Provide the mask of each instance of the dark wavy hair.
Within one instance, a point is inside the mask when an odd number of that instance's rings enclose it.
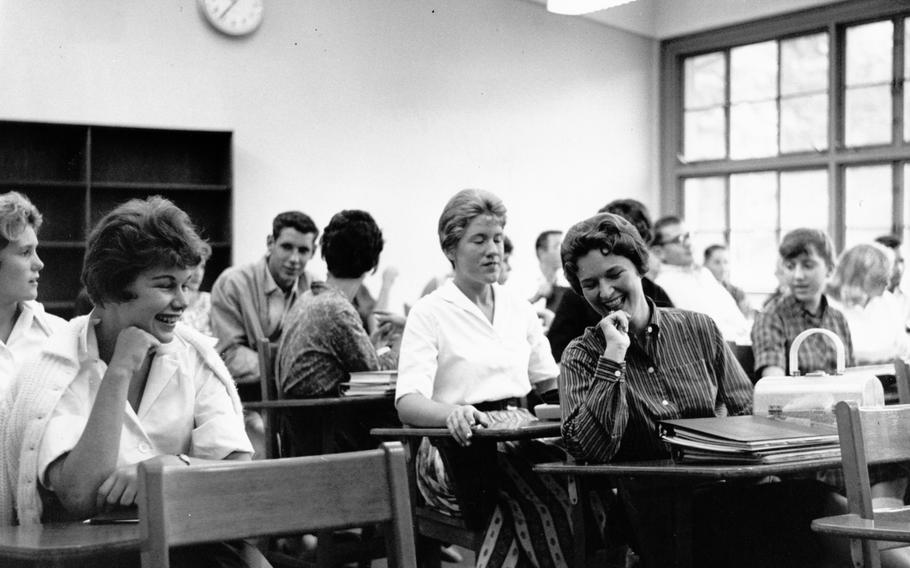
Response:
[[[103,217],[92,230],[88,238],[81,279],[93,303],[100,306],[107,302],[123,302],[135,299],[135,294],[130,289],[140,273],[156,266],[187,268],[197,266],[203,259],[204,244],[188,215],[170,201],[157,195],[146,199],[134,199],[120,205]]]
[[[377,267],[384,244],[382,233],[373,218],[368,212],[360,210],[343,210],[332,217],[320,240],[320,247],[329,272],[334,276],[340,278],[356,278]]]
[[[582,294],[578,276],[577,260],[592,250],[599,250],[604,254],[615,254],[629,259],[641,277],[647,272],[649,255],[648,250],[637,229],[628,221],[619,215],[608,213],[601,213],[573,225],[564,237],[561,249],[561,257],[565,276],[575,293]]]
[[[597,213],[610,213],[618,215],[630,222],[638,231],[645,244],[650,244],[652,240],[652,225],[647,207],[644,204],[637,200],[629,198],[613,200],[600,209]]]
[[[794,259],[803,254],[811,255],[813,249],[825,262],[829,269],[833,269],[835,265],[834,245],[826,232],[817,229],[799,228],[788,232],[782,239],[778,251],[781,259],[786,260]]]
[[[319,232],[317,227],[311,217],[299,211],[287,211],[277,215],[273,220],[272,227],[272,237],[276,240],[278,239],[282,230],[288,227],[292,228],[303,234],[313,233],[317,237]]]

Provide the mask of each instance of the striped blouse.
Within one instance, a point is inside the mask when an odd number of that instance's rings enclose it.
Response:
[[[641,460],[662,458],[670,455],[659,437],[657,425],[660,420],[714,416],[726,410],[730,415],[750,414],[752,406],[752,386],[712,319],[704,314],[676,309],[658,308],[649,300],[651,318],[642,344],[633,337],[624,362],[618,363],[603,357],[605,339],[598,326],[591,327],[569,345],[562,357],[560,383],[563,421],[562,435],[568,449],[577,459],[595,462]]]

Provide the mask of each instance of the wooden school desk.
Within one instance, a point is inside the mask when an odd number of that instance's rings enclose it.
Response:
[[[283,412],[291,414],[303,411],[318,413],[322,417],[319,421],[321,428],[321,446],[319,453],[337,453],[334,434],[337,414],[358,407],[368,407],[375,408],[385,406],[392,408],[395,393],[386,394],[355,396],[346,395],[335,397],[295,399],[286,399],[250,402],[243,403],[244,409],[268,412]],[[278,455],[266,457],[283,457]]]
[[[750,465],[730,464],[688,464],[676,463],[669,459],[648,461],[599,464],[580,464],[571,462],[549,463],[535,466],[535,471],[556,475],[563,475],[568,477],[570,497],[575,507],[581,507],[583,502],[575,497],[580,493],[578,488],[584,477],[605,478],[612,480],[622,495],[625,483],[642,479],[668,487],[667,495],[666,512],[671,523],[672,542],[664,542],[654,547],[660,550],[642,550],[641,558],[644,566],[659,568],[672,567],[687,568],[693,566],[692,504],[695,491],[707,484],[723,480],[761,479],[767,476],[783,476],[804,475],[827,469],[840,467],[840,457],[777,464]],[[577,546],[584,548],[584,530],[577,532]],[[646,529],[634,526],[635,521],[631,519],[635,531]]]
[[[31,566],[48,567],[81,566],[90,566],[102,558],[106,561],[112,561],[120,553],[138,552],[141,544],[139,523],[127,523],[94,525],[78,522],[27,526],[10,526],[0,527],[0,565],[5,566],[15,561],[19,561]]]
[[[471,446],[460,447],[446,428],[432,428],[412,427],[371,429],[371,434],[379,438],[402,440],[409,454],[408,474],[414,513],[414,522],[419,538],[417,555],[430,565],[434,565],[434,558],[438,560],[440,542],[458,545],[477,552],[482,541],[484,530],[498,498],[498,465],[496,443],[500,441],[513,441],[555,437],[560,435],[560,422],[542,421],[516,421],[495,424],[491,427],[474,429]],[[451,517],[420,503],[417,493],[416,474],[413,461],[416,457],[416,450],[423,437],[433,438],[436,445],[444,455],[444,460],[450,468],[448,473],[455,482],[454,488],[461,510],[461,517]],[[446,459],[447,451],[459,459]]]

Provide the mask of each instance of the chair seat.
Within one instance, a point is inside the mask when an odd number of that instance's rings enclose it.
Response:
[[[483,530],[471,529],[462,518],[444,514],[426,506],[415,507],[415,523],[418,529],[418,534],[448,544],[454,544],[475,551],[479,549],[483,539]]]
[[[812,521],[812,529],[817,532],[833,535],[886,541],[910,543],[910,507],[895,510],[877,511],[875,519],[865,519],[855,514],[847,514],[820,518]]]

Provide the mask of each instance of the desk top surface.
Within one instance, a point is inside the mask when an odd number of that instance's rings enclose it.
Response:
[[[514,440],[550,437],[560,435],[560,423],[553,421],[532,421],[518,424],[506,423],[497,423],[490,427],[484,428],[478,428],[474,430],[474,438],[479,439],[491,439]],[[431,428],[403,427],[401,428],[378,428],[370,430],[372,435],[381,438],[422,437],[452,437],[446,428]]]
[[[300,399],[285,399],[266,401],[244,402],[243,407],[247,409],[267,409],[290,408],[314,408],[344,406],[351,406],[365,404],[371,404],[392,403],[394,399],[394,393],[385,393],[387,394],[365,395],[360,395],[354,396],[348,395],[336,397],[327,397]]]
[[[140,529],[138,523],[127,523],[94,525],[78,522],[71,523],[52,523],[43,525],[23,526],[8,526],[0,527],[0,558],[35,559],[49,560],[66,558],[71,559],[110,551],[139,550],[141,543]]]
[[[540,464],[534,467],[535,471],[554,474],[611,477],[629,477],[709,479],[755,478],[771,475],[780,475],[806,473],[832,468],[838,468],[842,465],[840,458],[826,458],[776,464],[699,464],[677,463],[669,459],[661,460],[599,464],[586,464],[559,462]]]

